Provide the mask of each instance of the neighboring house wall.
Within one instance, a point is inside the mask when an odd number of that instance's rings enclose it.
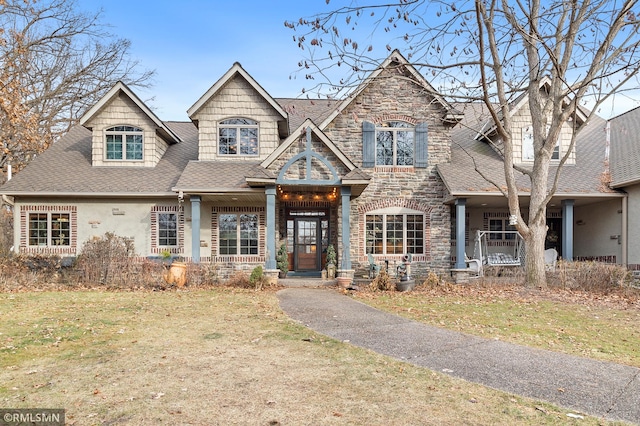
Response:
[[[121,94],[116,97],[93,119],[86,123],[86,127],[92,128],[92,166],[142,167],[155,167],[167,149],[167,143],[156,135],[156,124],[130,99],[126,95]],[[123,161],[105,160],[105,130],[113,126],[121,126],[123,125],[133,126],[143,129],[144,133],[143,138],[144,147],[142,161]]]
[[[277,121],[280,117],[269,103],[241,76],[236,75],[211,99],[202,107],[192,119],[197,120],[199,131],[199,160],[238,161],[252,161],[263,160],[277,147],[280,141],[278,132]],[[248,118],[258,122],[259,152],[258,156],[218,155],[218,143],[219,137],[218,126],[220,121],[231,118]]]
[[[614,263],[622,263],[622,240],[618,238],[622,228],[622,204],[619,198],[612,201],[597,203],[576,207],[574,211],[574,256],[576,260],[597,260]],[[640,208],[640,204],[635,207]]]
[[[638,216],[638,212],[640,212],[640,185],[635,185],[624,188],[628,194],[628,209],[629,213],[628,226],[628,263],[631,268],[636,269],[640,269],[640,219]]]
[[[365,215],[369,212],[386,208],[403,208],[420,211],[424,214],[425,226],[425,254],[414,256],[413,274],[425,274],[429,268],[443,273],[449,268],[450,246],[450,209],[444,202],[446,190],[434,167],[439,163],[450,161],[450,132],[442,123],[444,111],[442,106],[428,95],[424,88],[403,75],[399,75],[396,68],[387,69],[359,95],[324,131],[357,167],[362,167],[363,155],[363,121],[380,123],[391,120],[399,120],[415,124],[426,122],[428,126],[428,164],[426,168],[385,166],[362,169],[373,177],[368,187],[351,205],[351,258],[354,270],[365,269],[368,265],[365,243]],[[375,257],[380,260],[400,261],[403,255],[381,255]]]

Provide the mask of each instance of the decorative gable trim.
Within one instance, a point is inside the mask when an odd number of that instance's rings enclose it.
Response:
[[[227,83],[237,75],[239,75],[247,81],[271,106],[284,120],[287,120],[288,116],[286,112],[271,96],[268,92],[259,85],[242,67],[239,62],[235,62],[233,66],[202,96],[198,100],[195,104],[188,109],[187,114],[192,119],[209,100],[218,93],[220,89],[224,87]]]
[[[160,134],[171,143],[180,143],[181,139],[154,114],[127,85],[120,81],[118,81],[107,93],[102,99],[86,112],[80,119],[80,124],[90,129],[86,124],[92,120],[107,105],[116,97],[121,93],[125,95],[140,108],[143,112],[156,126]]]
[[[310,119],[306,119],[296,130],[292,132],[290,136],[260,164],[263,168],[267,168],[285,152],[292,144],[298,140],[301,135],[307,132],[307,128],[309,128],[311,133],[317,136],[319,140],[323,142],[326,147],[351,171],[355,170],[356,166],[349,159]]]

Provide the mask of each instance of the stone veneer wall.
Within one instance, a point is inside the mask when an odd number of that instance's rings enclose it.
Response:
[[[424,168],[379,167],[361,169],[373,176],[369,186],[358,198],[352,200],[350,221],[351,227],[351,253],[352,266],[356,271],[356,277],[362,276],[369,265],[364,243],[364,216],[366,212],[385,204],[414,208],[425,212],[425,256],[418,256],[412,266],[412,276],[424,276],[431,270],[442,274],[447,273],[450,267],[450,207],[444,204],[446,189],[436,171],[436,164],[450,161],[451,153],[450,129],[442,120],[446,112],[422,87],[412,81],[398,69],[393,67],[384,71],[378,79],[371,83],[324,131],[358,167],[362,167],[362,121],[380,122],[400,119],[413,123],[428,122],[428,166]],[[378,263],[387,260],[399,263],[401,255],[377,256]],[[340,228],[337,233],[343,234]]]

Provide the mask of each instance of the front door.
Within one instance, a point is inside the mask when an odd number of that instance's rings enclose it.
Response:
[[[316,271],[320,270],[321,254],[321,235],[320,218],[315,218],[300,217],[295,219],[294,252],[294,267],[296,271]]]

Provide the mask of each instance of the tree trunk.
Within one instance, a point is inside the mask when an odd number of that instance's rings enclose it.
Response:
[[[546,228],[546,221],[543,215],[542,218],[537,220],[533,223],[529,223],[529,234],[524,237],[525,245],[525,272],[526,274],[525,285],[531,287],[547,288],[544,258],[544,247],[547,229]]]

